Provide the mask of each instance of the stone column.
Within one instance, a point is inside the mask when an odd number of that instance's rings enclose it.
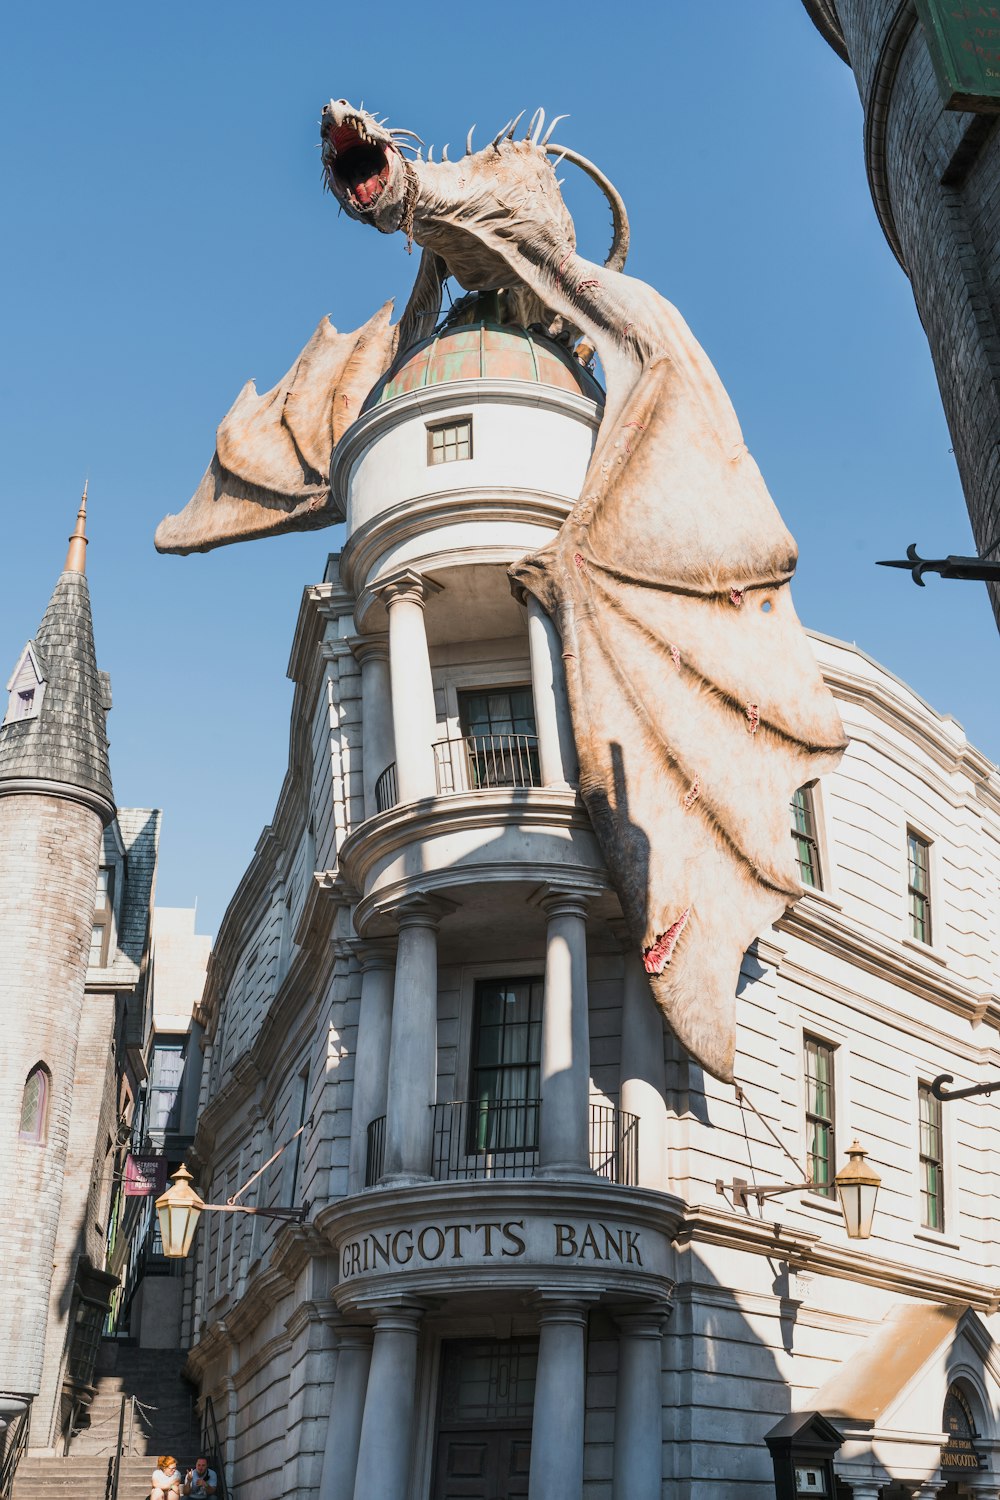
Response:
[[[395,946],[386,942],[360,942],[355,946],[363,969],[357,1039],[355,1048],[348,1186],[349,1195],[359,1192],[365,1188],[368,1127],[372,1120],[385,1114],[388,1089],[388,1066],[390,1050],[395,962]]]
[[[552,619],[534,596],[529,593],[526,598],[532,687],[542,785],[566,789],[578,780],[578,766],[567,695],[560,637]]]
[[[334,1382],[333,1398],[327,1432],[318,1500],[353,1500],[372,1351],[372,1331],[365,1327],[345,1327],[340,1333]]]
[[[375,788],[377,780],[396,758],[393,734],[388,636],[384,634],[353,637],[348,643],[361,668],[361,689],[363,756],[362,766],[365,816],[370,817],[376,814]]]
[[[392,1007],[392,1022],[389,1054],[384,1183],[402,1183],[426,1180],[431,1172],[437,1063],[437,928],[447,904],[435,898],[413,897],[396,910],[399,934]]]
[[[362,1422],[353,1500],[406,1500],[410,1493],[418,1337],[422,1308],[402,1302],[378,1311]]]
[[[629,945],[624,952],[620,1078],[620,1109],[638,1118],[638,1186],[666,1191],[668,1181],[667,1142],[667,1115],[665,1097],[664,1033],[662,1016],[653,998],[642,962]]]
[[[588,1312],[585,1302],[555,1295],[540,1295],[539,1346],[533,1414],[528,1500],[580,1500],[583,1483],[585,1396],[585,1339]]]
[[[424,602],[438,587],[408,568],[385,582],[378,591],[387,609],[389,624],[389,658],[394,741],[397,751],[396,761],[399,802],[403,804],[437,795],[433,743],[436,737],[436,716],[424,614]]]
[[[617,1318],[620,1333],[614,1441],[613,1500],[660,1500],[663,1464],[662,1447],[662,1333],[665,1311],[661,1306],[621,1313]]]
[[[590,1063],[585,910],[587,896],[577,891],[552,889],[541,899],[547,918],[546,955],[542,1022],[539,1175],[590,1174]]]

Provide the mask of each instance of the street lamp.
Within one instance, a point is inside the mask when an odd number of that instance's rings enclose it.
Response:
[[[834,1180],[848,1236],[853,1239],[866,1239],[870,1237],[876,1197],[881,1180],[871,1167],[864,1165],[865,1151],[856,1140],[848,1150],[849,1163],[837,1174]],[[728,1184],[718,1178],[715,1190],[720,1193],[731,1192],[734,1206],[747,1209],[751,1198],[756,1199],[759,1205],[769,1198],[793,1192],[815,1190],[816,1184],[810,1180],[787,1184],[757,1186],[739,1178]]]
[[[835,1176],[834,1182],[846,1224],[848,1236],[853,1239],[866,1239],[870,1237],[877,1193],[881,1183],[880,1177],[865,1161],[867,1153],[856,1139],[848,1150],[849,1163]]]
[[[205,1211],[245,1213],[286,1222],[302,1223],[311,1207],[307,1201],[300,1207],[259,1207],[244,1205],[237,1201],[303,1131],[312,1125],[311,1117],[223,1205],[205,1203],[192,1186],[192,1176],[183,1163],[170,1177],[171,1186],[156,1200],[155,1206],[160,1228],[164,1256],[168,1258],[184,1258],[189,1252],[201,1213]]]

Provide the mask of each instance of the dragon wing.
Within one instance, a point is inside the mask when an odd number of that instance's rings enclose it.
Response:
[[[511,569],[515,581],[535,594],[559,626],[584,797],[634,941],[641,950],[655,998],[680,1041],[709,1072],[725,1081],[733,1078],[736,982],[745,948],[802,893],[793,858],[788,805],[797,788],[836,765],[846,744],[836,705],[824,683],[789,596],[796,549],[742,440],[736,417],[716,373],[677,312],[661,299],[659,324],[670,336],[644,366],[621,409],[602,429],[580,500],[551,545]]]
[[[329,484],[330,463],[335,444],[358,415],[364,399],[392,360],[398,332],[390,323],[392,303],[388,302],[359,330],[340,334],[325,317],[287,374],[269,391],[259,396],[252,380],[246,384],[217,430],[215,455],[192,499],[180,514],[166,516],[155,532],[155,546],[162,552],[187,553],[283,532],[328,526],[340,518],[333,510]]]

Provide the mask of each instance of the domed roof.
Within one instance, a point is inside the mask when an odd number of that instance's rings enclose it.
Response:
[[[604,393],[594,376],[564,348],[541,333],[516,325],[482,321],[443,328],[425,340],[407,349],[367,397],[362,410],[369,410],[408,392],[444,383],[481,378],[539,383],[568,390],[603,404]]]

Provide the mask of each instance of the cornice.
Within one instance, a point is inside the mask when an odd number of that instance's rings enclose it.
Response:
[[[117,810],[113,802],[93,791],[62,781],[28,777],[12,777],[0,780],[0,797],[28,795],[40,795],[78,803],[95,812],[100,818],[105,828],[115,820]]]
[[[841,59],[850,66],[850,60],[847,50],[842,28],[836,10],[834,0],[803,0],[807,13],[822,36]]]
[[[575,503],[575,498],[551,492],[507,486],[428,491],[388,507],[356,529],[347,540],[342,555],[342,568],[355,594],[362,589],[368,574],[382,554],[415,536],[424,534],[433,528],[479,520],[495,523],[502,521],[533,524],[557,531]]]
[[[780,1223],[748,1218],[705,1205],[695,1205],[688,1210],[675,1241],[680,1248],[696,1248],[701,1244],[787,1260],[790,1269],[852,1281],[927,1301],[964,1303],[986,1314],[997,1311],[1000,1287],[949,1274],[938,1269],[909,1266],[861,1251],[854,1242],[844,1247],[824,1242],[818,1234]]]
[[[590,398],[561,388],[535,382],[479,378],[447,382],[404,393],[360,416],[335,446],[331,470],[331,502],[341,520],[346,516],[346,490],[351,468],[366,447],[376,439],[416,415],[432,415],[460,406],[496,404],[512,407],[518,406],[552,411],[579,421],[595,430],[599,426],[603,408]]]
[[[1000,999],[982,991],[975,991],[958,981],[947,967],[932,965],[912,948],[891,944],[869,929],[859,930],[830,906],[810,901],[806,895],[774,923],[776,930],[845,960],[853,965],[956,1015],[973,1025],[984,1022],[1000,1030]],[[786,958],[781,965],[782,973],[790,975],[796,960]],[[814,977],[811,972],[801,966],[801,973]],[[871,1009],[873,1004],[866,996],[865,1007]],[[900,1018],[894,1012],[894,1019],[897,1025]]]

